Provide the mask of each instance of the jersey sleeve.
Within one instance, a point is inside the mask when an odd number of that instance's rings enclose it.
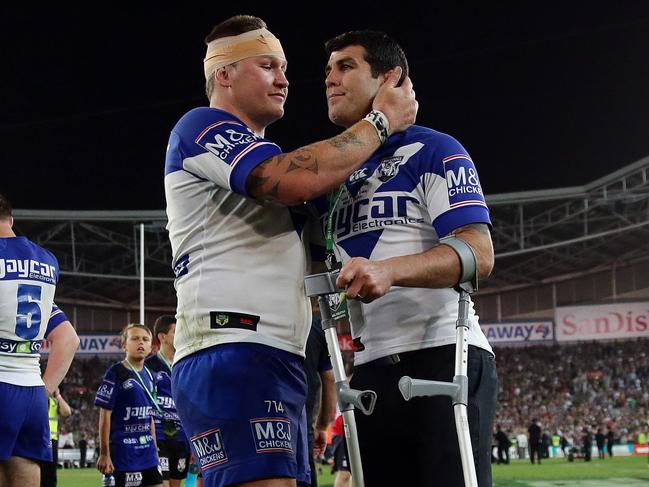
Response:
[[[70,321],[66,315],[57,305],[53,303],[51,312],[47,327],[45,334],[46,338],[52,330],[65,321]]]
[[[171,133],[167,153],[165,172],[167,174],[176,170],[184,170],[203,180],[208,180],[220,186],[246,196],[246,181],[251,171],[262,162],[269,158],[281,153],[281,149],[273,142],[257,135],[244,124],[233,116],[220,110],[204,108],[191,111],[180,121]]]
[[[115,399],[117,392],[117,379],[111,367],[104,376],[102,382],[97,391],[95,401],[95,406],[101,407],[109,410],[113,410],[115,405]]]
[[[476,168],[469,154],[457,140],[445,134],[443,134],[425,165],[427,169],[424,178],[425,193],[427,205],[432,224],[438,236],[443,237],[459,227],[474,223],[484,223],[491,226],[491,221]]]

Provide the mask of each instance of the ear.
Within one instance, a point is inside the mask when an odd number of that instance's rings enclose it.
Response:
[[[213,76],[215,77],[215,84],[223,87],[227,88],[231,87],[232,83],[232,67],[233,66],[229,65],[216,69]]]

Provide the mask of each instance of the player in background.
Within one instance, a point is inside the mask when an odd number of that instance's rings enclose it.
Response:
[[[131,324],[122,329],[122,345],[126,355],[125,359],[110,366],[105,375],[96,395],[95,405],[100,407],[99,428],[100,453],[97,462],[97,468],[102,474],[114,474],[116,487],[162,486],[163,481],[160,469],[155,440],[154,411],[158,409],[155,379],[143,362],[151,352],[152,334],[146,326],[139,324]]]
[[[1,486],[35,486],[40,484],[40,462],[52,462],[48,413],[48,396],[54,394],[69,368],[80,339],[66,316],[53,302],[56,284],[59,276],[59,265],[53,254],[25,238],[14,233],[11,203],[0,193],[0,482]],[[50,343],[50,355],[42,378],[39,363],[41,345],[45,337]]]
[[[156,321],[154,327],[154,334],[160,344],[159,350],[145,360],[145,364],[153,374],[156,383],[158,404],[162,412],[155,417],[156,443],[165,487],[179,487],[181,480],[187,477],[190,453],[188,443],[180,421],[172,395],[171,386],[171,375],[175,352],[173,341],[175,333],[176,321],[175,317],[170,315],[162,315]]]

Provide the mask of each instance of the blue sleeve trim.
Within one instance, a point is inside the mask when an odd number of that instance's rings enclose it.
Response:
[[[439,238],[446,236],[452,231],[463,226],[474,223],[486,223],[491,229],[491,223],[487,207],[479,205],[471,205],[449,210],[441,215],[433,221],[433,226]]]
[[[171,132],[166,153],[164,174],[165,176],[169,174],[183,169],[183,162],[180,147],[180,138],[178,134],[174,132]]]
[[[245,196],[251,196],[247,193],[246,182],[249,175],[259,164],[269,158],[281,153],[281,149],[276,145],[272,143],[263,143],[253,148],[241,159],[234,165],[230,177],[230,185],[233,191]]]
[[[69,320],[65,313],[61,310],[54,304],[52,310],[45,334],[44,336],[47,337],[51,331],[55,329],[59,325],[65,321],[69,321]]]

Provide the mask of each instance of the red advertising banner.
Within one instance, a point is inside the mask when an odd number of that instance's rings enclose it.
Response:
[[[589,340],[618,339],[641,337],[649,337],[649,302],[631,302],[629,303],[620,303],[582,306],[558,307],[555,311],[555,334],[557,341],[562,342]]]
[[[647,444],[636,444],[638,443],[634,444],[634,450],[633,454],[634,456],[645,455],[649,455],[649,445]]]

